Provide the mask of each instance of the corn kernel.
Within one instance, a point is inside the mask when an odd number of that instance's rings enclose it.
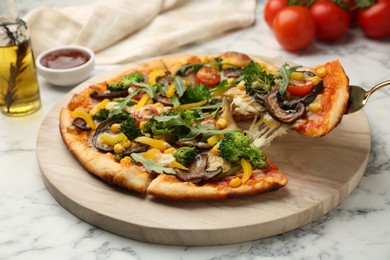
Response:
[[[214,155],[217,156],[219,155],[218,145],[215,145],[211,150],[210,152]]]
[[[309,80],[313,83],[314,86],[319,84],[321,80],[321,78],[317,76],[313,76],[313,77],[306,78]]]
[[[119,133],[120,131],[120,124],[119,123],[115,123],[111,125],[111,131],[114,133]]]
[[[127,141],[122,142],[122,145],[125,149],[130,147],[131,145],[131,141],[129,140],[125,140]]]
[[[201,57],[201,62],[204,63],[208,63],[209,61],[209,57],[208,56],[205,56]]]
[[[235,188],[236,187],[240,186],[242,183],[241,179],[238,177],[236,177],[230,181],[229,184],[230,186]]]
[[[322,78],[327,75],[328,72],[326,68],[325,67],[321,67],[319,68],[315,71],[315,73],[316,75]]]
[[[145,125],[147,122],[145,121],[141,121],[139,125],[140,129],[143,131],[145,131]]]
[[[177,150],[173,147],[172,147],[170,148],[169,148],[163,151],[165,152],[162,153],[166,154],[169,154],[174,152],[175,151]]]
[[[241,81],[237,86],[238,89],[241,90],[245,90],[245,82],[243,81]]]
[[[122,153],[125,149],[122,144],[118,143],[114,145],[114,152],[117,153]]]
[[[314,112],[314,113],[319,111],[322,110],[323,107],[322,106],[320,103],[314,102],[315,103],[311,103],[308,107],[308,109],[310,112]]]
[[[290,74],[290,79],[300,80],[304,78],[304,76],[303,72],[295,72],[295,71]]]
[[[216,128],[219,129],[223,129],[227,127],[228,123],[228,121],[227,120],[223,118],[219,118],[216,123]]]
[[[123,165],[131,165],[132,161],[130,156],[126,156],[120,160],[120,164]]]
[[[212,136],[207,139],[207,143],[212,146],[216,144],[217,142],[218,144],[219,138],[215,135],[213,136]]]

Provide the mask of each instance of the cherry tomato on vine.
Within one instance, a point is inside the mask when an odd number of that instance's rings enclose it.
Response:
[[[219,84],[221,78],[220,73],[217,69],[210,67],[204,66],[200,69],[199,69],[195,76],[198,83],[199,82],[200,83],[211,87]]]
[[[316,37],[321,40],[325,40],[327,41],[331,40],[335,40],[343,36],[349,30],[351,23],[351,16],[349,12],[333,2],[326,0],[316,1],[310,8],[310,12],[313,17],[315,21],[316,27]]]
[[[366,36],[371,38],[380,39],[390,36],[390,0],[380,0],[367,8],[360,10],[358,16],[358,22],[360,27]]]
[[[276,14],[287,6],[288,0],[269,0],[265,6],[264,11],[264,18],[268,25],[272,30],[273,27],[273,21]]]
[[[278,12],[274,19],[273,23],[273,27],[277,41],[281,44],[282,47],[290,51],[296,51],[304,48],[311,44],[314,38],[315,34],[315,23],[314,19],[310,13],[308,9],[302,6],[288,6]]]

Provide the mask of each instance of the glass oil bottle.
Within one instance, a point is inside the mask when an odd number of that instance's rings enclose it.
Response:
[[[16,0],[1,0],[0,3],[0,108],[2,113],[9,116],[21,116],[33,113],[41,107],[40,96],[34,57],[31,47],[29,33],[26,23],[22,20],[18,18],[16,4]]]

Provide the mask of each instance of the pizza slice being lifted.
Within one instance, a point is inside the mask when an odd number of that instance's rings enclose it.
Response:
[[[279,68],[262,59],[235,52],[228,52],[218,56],[180,55],[160,58],[138,66],[115,78],[83,89],[70,100],[67,107],[62,109],[60,117],[60,127],[62,138],[71,152],[86,169],[109,183],[142,193],[173,200],[216,200],[257,194],[278,189],[288,184],[287,177],[266,157],[261,149],[277,137],[292,129],[305,136],[323,136],[330,132],[341,120],[348,103],[349,95],[348,79],[338,60],[310,68],[285,64]],[[242,121],[249,121],[250,128],[242,128]]]

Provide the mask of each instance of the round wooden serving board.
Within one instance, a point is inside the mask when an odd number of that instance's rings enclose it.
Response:
[[[66,106],[73,94],[90,85],[112,78],[138,62],[92,78],[69,92],[46,116],[40,128],[37,143],[37,156],[45,185],[54,198],[66,209],[79,218],[97,227],[122,236],[137,240],[154,243],[177,245],[213,245],[237,243],[275,235],[298,228],[319,218],[337,206],[349,195],[359,182],[365,171],[370,150],[370,132],[367,119],[363,111],[344,117],[340,125],[327,136],[319,138],[304,137],[292,132],[273,142],[270,148],[265,150],[266,155],[288,176],[289,182],[287,186],[277,191],[256,196],[215,202],[177,202],[158,200],[149,196],[144,196],[109,185],[87,172],[70,153],[62,141],[59,131],[59,113],[61,108]]]

